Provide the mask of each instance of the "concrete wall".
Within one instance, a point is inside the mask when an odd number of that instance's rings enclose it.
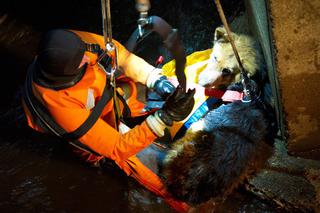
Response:
[[[309,158],[320,159],[320,99],[319,95],[320,73],[320,0],[269,0],[272,22],[272,29],[276,50],[277,68],[283,107],[285,114],[286,125],[288,132],[288,151],[292,154]]]

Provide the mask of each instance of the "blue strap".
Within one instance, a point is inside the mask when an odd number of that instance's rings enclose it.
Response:
[[[183,125],[176,134],[173,139],[173,141],[174,141],[182,137],[185,133],[190,127],[191,125],[199,120],[209,111],[215,108],[216,105],[220,103],[221,99],[213,98],[214,97],[209,97],[203,104],[199,106],[199,107],[189,118]]]

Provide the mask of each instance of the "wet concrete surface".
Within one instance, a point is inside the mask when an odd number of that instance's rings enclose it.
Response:
[[[279,79],[283,105],[284,105],[285,117],[288,133],[288,149],[292,155],[315,159],[320,159],[320,144],[319,140],[320,132],[320,116],[319,109],[320,99],[316,97],[318,93],[320,78],[320,41],[319,37],[320,29],[320,2],[317,0],[308,0],[294,1],[277,0],[270,1],[271,13],[273,21],[273,31],[277,53],[277,69],[279,73]]]
[[[274,153],[268,161],[266,168],[253,177],[248,180],[248,184],[246,184],[247,189],[260,198],[276,204],[280,208],[289,212],[319,212],[319,178],[320,166],[319,161],[313,160],[290,156],[287,151],[286,144],[282,141],[276,140],[274,147]]]

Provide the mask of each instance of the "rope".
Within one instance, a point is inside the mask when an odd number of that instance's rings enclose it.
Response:
[[[244,96],[245,97],[241,100],[244,102],[251,102],[251,95],[249,90],[247,87],[247,86],[249,83],[249,79],[245,70],[244,69],[240,59],[240,57],[236,47],[233,39],[231,35],[231,31],[227,22],[223,9],[221,5],[220,0],[215,0],[215,2],[219,15],[224,26],[227,32],[227,34],[237,61],[239,65],[241,76],[243,88]]]
[[[122,116],[119,104],[119,101],[116,94],[116,81],[115,74],[118,69],[118,52],[117,48],[113,42],[112,41],[112,32],[111,15],[110,4],[110,0],[101,0],[101,3],[103,30],[105,49],[105,51],[98,57],[97,62],[97,63],[101,61],[102,59],[108,55],[111,57],[112,61],[111,66],[112,64],[110,79],[111,85],[113,88],[113,95],[115,114],[115,127],[118,131],[118,121],[121,120]],[[106,74],[108,75],[107,71]]]
[[[102,14],[103,31],[104,39],[105,44],[113,42],[112,41],[112,32],[111,21],[110,4],[110,0],[101,0]]]
[[[233,39],[231,35],[231,31],[228,24],[220,2],[220,0],[215,0],[215,3],[222,22],[227,32],[228,37],[232,46],[232,48],[238,63],[241,71],[245,70],[244,69],[241,62],[240,57],[237,50]]]

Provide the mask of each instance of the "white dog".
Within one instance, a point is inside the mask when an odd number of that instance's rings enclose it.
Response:
[[[238,63],[235,56],[230,42],[226,32],[225,28],[221,27],[217,27],[215,31],[214,39],[214,43],[211,54],[206,67],[199,75],[198,82],[201,85],[205,87],[211,87],[228,86],[231,82],[240,82],[240,71]],[[249,77],[253,76],[256,72],[262,68],[263,64],[263,57],[260,52],[260,48],[258,44],[250,37],[245,35],[232,33],[232,36],[243,66],[247,72]]]

